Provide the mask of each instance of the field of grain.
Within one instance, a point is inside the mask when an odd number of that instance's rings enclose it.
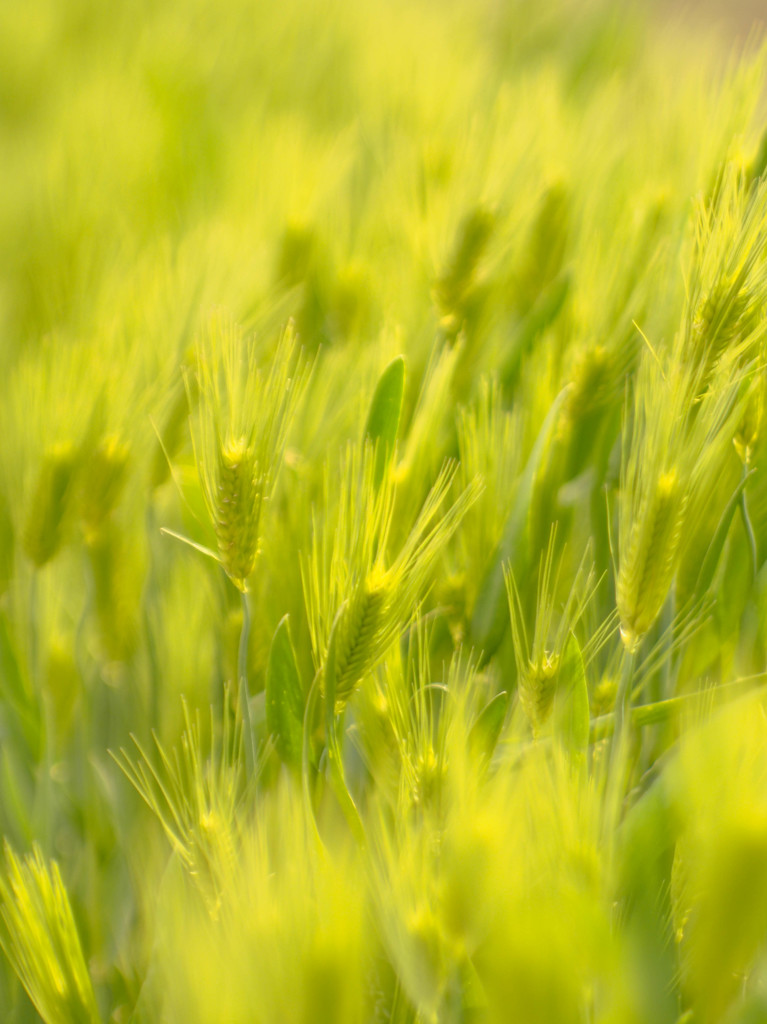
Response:
[[[0,857],[0,1021],[54,1024],[756,1024],[767,1019],[767,92],[767,53],[745,7],[677,12],[602,0],[288,0],[274,5],[240,0],[37,0],[0,4]]]

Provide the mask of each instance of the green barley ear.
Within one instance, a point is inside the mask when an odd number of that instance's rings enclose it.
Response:
[[[574,360],[572,371],[571,388],[567,394],[562,408],[559,428],[560,432],[593,414],[596,408],[602,407],[615,391],[616,372],[614,366],[616,358],[611,350],[600,344],[595,344],[579,349]]]
[[[617,604],[621,622],[621,636],[626,647],[633,651],[655,621],[666,599],[676,568],[686,503],[686,495],[677,469],[673,467],[659,475],[654,485],[649,485],[630,529],[630,533],[621,557],[616,587]]]
[[[185,728],[179,748],[168,754],[155,735],[159,764],[148,754],[133,736],[137,758],[122,749],[112,757],[159,821],[174,852],[198,888],[211,915],[216,916],[228,891],[228,885],[234,874],[240,831],[240,815],[247,788],[242,769],[243,730],[235,703],[227,690],[222,728],[218,736],[212,709],[209,741],[203,740],[199,714],[192,717],[184,703]]]
[[[238,588],[245,591],[247,580],[254,568],[258,552],[259,527],[263,491],[258,478],[258,468],[252,446],[248,446],[244,437],[222,442],[218,454],[218,468],[216,484],[216,500],[214,524],[222,566]]]
[[[456,333],[461,326],[475,279],[478,266],[495,227],[495,216],[481,205],[466,214],[459,227],[452,254],[434,286],[434,298],[440,315],[443,328],[450,334]]]
[[[696,481],[708,472],[721,445],[714,442],[721,428],[721,411],[717,400],[707,397],[694,405],[692,401],[699,379],[697,366],[673,357],[662,364],[658,355],[652,350],[645,352],[638,371],[634,394],[631,426],[624,431],[620,488],[618,553],[616,572],[616,598],[623,642],[629,651],[634,651],[658,617],[669,592],[681,554],[682,531],[685,522],[694,526],[696,506],[691,497],[696,490]]]
[[[76,451],[70,443],[60,443],[53,446],[45,453],[32,494],[22,535],[24,551],[36,567],[40,568],[54,557],[62,543],[76,461]]]
[[[759,380],[746,385],[747,391],[743,404],[741,416],[733,441],[734,446],[739,457],[745,468],[750,468],[753,456],[761,434],[764,411],[764,382],[760,375]]]
[[[331,631],[336,630],[335,706],[340,711],[360,681],[376,667],[412,617],[413,611],[428,589],[435,562],[482,488],[475,479],[451,506],[444,507],[456,473],[456,465],[446,462],[397,554],[388,551],[395,496],[394,484],[387,474],[376,484],[376,449],[368,443],[348,450],[342,466],[340,492],[324,525],[315,524],[311,558],[302,562],[304,591],[315,663],[319,671],[326,669]],[[331,482],[328,476],[325,492],[330,504]]]
[[[118,502],[126,482],[130,456],[130,448],[118,435],[105,435],[81,467],[79,485],[80,511],[86,540],[91,541],[97,537],[110,514]]]
[[[530,661],[519,677],[519,694],[521,703],[537,735],[550,716],[552,709],[558,681],[559,657],[553,652],[546,652],[538,663]]]
[[[378,657],[379,645],[379,635],[386,624],[387,605],[390,595],[391,580],[381,566],[375,566],[353,592],[344,607],[339,621],[336,648],[335,708],[338,713],[342,710],[357,684],[371,669]]]
[[[724,276],[713,284],[711,291],[701,297],[694,312],[691,335],[691,341],[698,350],[701,357],[711,365],[715,364],[728,347],[750,333],[758,320],[760,311],[753,308],[752,296],[747,288],[739,286],[738,277]]]
[[[12,966],[45,1024],[98,1024],[100,1017],[68,897],[56,863],[47,864],[38,846],[22,862],[6,842],[5,848],[6,870],[0,876],[0,943]]]
[[[519,309],[529,308],[544,291],[551,285],[564,268],[571,229],[571,199],[570,190],[564,181],[558,180],[549,185],[543,194],[523,250],[524,255],[514,283],[515,298]]]
[[[558,611],[560,581],[564,552],[555,557],[557,529],[556,524],[551,530],[547,549],[540,559],[534,627],[530,635],[525,622],[525,610],[511,567],[504,567],[504,571],[510,616],[520,702],[531,724],[534,735],[538,736],[550,718],[560,678],[560,673],[568,644],[595,592],[598,582],[593,567],[589,565],[590,549],[586,551],[576,571],[562,609]],[[605,642],[614,626],[608,619],[593,635],[583,652],[583,660],[588,661]]]
[[[199,346],[197,381],[200,392],[200,412],[193,438],[207,507],[215,530],[220,562],[234,584],[244,593],[258,556],[263,505],[272,497],[283,457],[287,431],[305,380],[292,324],[282,334],[268,369],[259,363],[255,339],[246,337],[242,329],[224,314],[213,315],[207,334]]]
[[[714,194],[708,203],[701,201],[697,213],[696,234],[684,322],[677,341],[680,362],[699,367],[698,387],[702,391],[707,384],[711,372],[727,353],[734,364],[746,362],[754,355],[754,347],[763,331],[763,323],[767,299],[767,285],[761,256],[767,236],[767,187],[760,181],[751,185],[734,164],[728,164],[724,169]]]

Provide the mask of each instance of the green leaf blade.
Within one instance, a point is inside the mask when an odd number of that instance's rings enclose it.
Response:
[[[469,734],[469,746],[486,763],[491,760],[498,742],[506,717],[509,705],[509,695],[507,691],[501,691],[492,698],[479,714],[473,725]]]
[[[365,437],[376,447],[375,486],[378,488],[391,461],[398,433],[404,394],[405,372],[405,358],[399,355],[386,367],[379,380],[370,407],[365,428]]]
[[[304,706],[303,689],[290,634],[289,618],[286,614],[277,626],[270,649],[266,677],[266,712],[267,726],[274,740],[278,754],[283,762],[296,769],[300,767],[302,751]]]
[[[565,647],[558,692],[555,705],[555,732],[566,751],[574,758],[581,758],[588,748],[590,728],[589,698],[584,663],[581,650],[575,635],[571,632]]]

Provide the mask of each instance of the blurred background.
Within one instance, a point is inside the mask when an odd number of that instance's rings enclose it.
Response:
[[[698,23],[708,21],[715,27],[720,27],[722,31],[746,37],[752,32],[763,36],[767,11],[764,0],[712,0],[671,0],[662,5],[680,14],[685,18]]]

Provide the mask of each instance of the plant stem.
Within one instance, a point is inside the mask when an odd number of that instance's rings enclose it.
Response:
[[[616,699],[614,715],[614,730],[610,752],[609,767],[609,772],[616,786],[618,781],[618,773],[626,735],[630,719],[632,685],[634,672],[635,658],[635,652],[624,649],[621,666],[621,676]]]
[[[314,810],[310,781],[312,771],[311,758],[311,735],[320,689],[320,671],[315,676],[308,694],[304,715],[302,745],[302,787],[304,798],[305,811],[310,833],[313,837],[320,853],[324,852],[324,846],[319,831]]]
[[[756,539],[748,511],[745,487],[741,492],[740,501],[740,510],[750,550],[753,577],[755,580],[758,572],[758,557]]]
[[[45,845],[49,846],[52,829],[52,785],[51,770],[53,758],[53,719],[50,708],[48,694],[39,676],[41,661],[39,646],[39,632],[38,627],[41,614],[41,604],[39,596],[39,569],[34,567],[30,580],[28,616],[29,644],[28,664],[30,684],[33,692],[39,694],[42,738],[42,763],[40,767],[42,774],[38,776],[38,789],[35,795],[35,810],[34,815]]]
[[[365,844],[365,830],[358,809],[350,793],[344,776],[342,754],[336,731],[335,719],[330,729],[331,734],[327,738],[328,765],[329,763],[331,785],[355,839],[362,848]]]
[[[676,616],[676,582],[673,580],[661,616],[662,629],[662,636],[668,647],[668,651],[659,678],[660,689],[655,692],[652,687],[650,691],[653,700],[658,701],[670,697],[672,689],[672,665],[674,645],[674,627]]]
[[[160,672],[156,633],[158,620],[161,620],[162,611],[154,596],[158,592],[157,579],[157,565],[158,555],[156,539],[158,535],[155,513],[154,501],[150,499],[146,511],[146,533],[148,542],[149,566],[141,597],[141,604],[144,632],[146,639],[149,667],[148,736],[153,728],[161,735],[162,731],[160,696]]]
[[[634,653],[624,649],[621,666],[621,673],[615,707],[615,737],[619,738],[623,732],[630,710],[631,697],[634,668]]]
[[[238,655],[238,685],[244,736],[244,744],[247,776],[250,780],[254,776],[257,757],[255,741],[250,713],[249,694],[247,679],[247,659],[250,628],[250,610],[247,592],[242,591],[242,624]]]
[[[732,700],[759,691],[767,686],[767,681],[756,682],[753,676],[720,685],[709,690],[703,690],[633,707],[628,710],[628,717],[633,728],[643,728],[651,725],[667,723],[676,715],[713,697]],[[590,742],[594,742],[609,736],[615,732],[616,718],[615,713],[608,713],[590,720]]]

